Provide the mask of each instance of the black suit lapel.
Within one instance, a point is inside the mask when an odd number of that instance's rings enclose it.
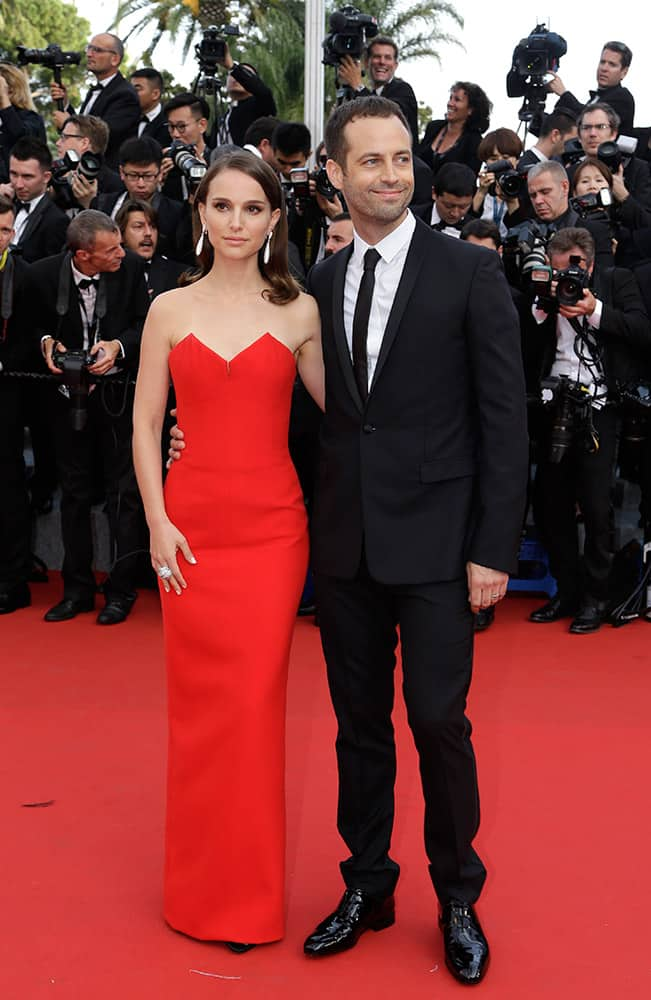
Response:
[[[38,204],[34,209],[30,210],[27,221],[23,229],[17,245],[22,247],[36,230],[40,224],[44,215],[48,209],[49,203],[48,196],[44,195]]]
[[[351,356],[347,341],[344,323],[344,290],[347,268],[353,249],[353,243],[343,249],[336,254],[336,268],[334,277],[332,298],[333,334],[341,366],[348,389],[360,410],[363,408],[362,402],[354,376]]]
[[[427,229],[417,222],[405,262],[402,274],[387,323],[369,392],[372,392],[378,380],[398,331],[403,314],[411,296],[419,272],[426,254],[425,245],[428,235]]]

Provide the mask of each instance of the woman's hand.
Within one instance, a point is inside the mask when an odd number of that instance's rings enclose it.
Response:
[[[188,585],[179,566],[176,553],[180,551],[187,562],[193,565],[197,562],[184,535],[167,519],[150,528],[150,548],[152,565],[156,573],[161,578],[164,589],[168,594],[171,588],[179,595]],[[161,577],[160,570],[166,567],[170,569],[171,575],[167,577]]]

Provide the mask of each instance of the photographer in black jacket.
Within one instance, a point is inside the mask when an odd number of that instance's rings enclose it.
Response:
[[[136,598],[134,581],[141,538],[141,507],[131,456],[133,386],[113,376],[136,369],[141,333],[149,303],[140,258],[122,249],[119,227],[106,214],[89,209],[74,217],[67,230],[67,251],[34,264],[28,275],[28,293],[32,308],[32,326],[50,372],[61,376],[61,390],[55,396],[52,415],[57,463],[62,492],[61,517],[64,550],[63,599],[46,613],[45,620],[58,623],[94,609],[96,583],[92,568],[91,506],[93,501],[94,473],[98,460],[103,470],[114,563],[104,587],[106,605],[97,618],[98,624],[115,624],[125,620]],[[95,384],[88,386],[89,375]]]
[[[614,547],[614,517],[611,498],[617,445],[616,389],[619,381],[640,377],[651,347],[651,325],[633,273],[619,267],[595,272],[595,251],[593,237],[583,229],[567,228],[553,235],[547,249],[554,276],[550,294],[534,302],[535,324],[524,334],[536,348],[540,377],[553,379],[543,385],[548,396],[554,397],[543,408],[534,501],[535,520],[550,557],[550,566],[558,584],[557,596],[529,616],[532,622],[549,623],[563,617],[574,617],[569,630],[576,635],[597,631],[607,613],[609,577]],[[580,563],[575,503],[579,503],[585,527],[584,563]]]
[[[400,107],[408,123],[412,135],[414,150],[418,143],[418,106],[415,94],[409,83],[395,76],[398,65],[399,49],[393,39],[385,36],[378,35],[373,37],[367,46],[365,64],[370,78],[368,87],[363,84],[361,64],[350,56],[343,56],[337,70],[339,80],[350,87],[355,96],[367,96],[372,93],[392,100]]]
[[[209,145],[213,147],[230,144],[244,146],[244,138],[247,128],[257,119],[264,116],[275,116],[277,110],[272,92],[259,76],[255,67],[246,63],[234,63],[229,47],[226,43],[223,64],[228,74],[226,84],[227,94],[231,101],[231,106],[227,113],[214,124]]]
[[[553,78],[546,88],[560,97],[554,108],[554,112],[568,110],[575,115],[579,114],[583,108],[598,102],[606,102],[619,116],[623,133],[630,135],[634,125],[635,103],[632,93],[622,86],[622,81],[626,76],[632,60],[632,52],[628,46],[619,41],[609,41],[604,44],[597,69],[597,77],[598,89],[590,91],[589,100],[584,104],[568,91],[558,74],[552,74]]]

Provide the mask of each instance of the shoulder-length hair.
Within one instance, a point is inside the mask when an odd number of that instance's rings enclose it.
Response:
[[[261,274],[272,287],[264,293],[270,303],[282,305],[294,300],[300,293],[300,288],[289,272],[288,257],[288,227],[282,188],[278,177],[270,166],[254,154],[244,150],[222,151],[202,179],[195,194],[193,209],[193,233],[195,242],[199,239],[201,228],[198,206],[206,204],[211,181],[226,170],[239,171],[259,183],[272,210],[280,209],[280,218],[274,229],[271,241],[269,263],[264,263],[262,246],[258,254],[258,266]],[[186,283],[193,283],[208,273],[213,265],[214,251],[208,239],[204,239],[202,251],[197,260],[197,271],[186,277]]]
[[[613,180],[613,176],[611,171],[608,166],[596,157],[588,156],[578,163],[572,178],[572,191],[575,192],[577,183],[584,169],[589,166],[595,167],[601,174],[608,183],[608,187],[612,190]]]
[[[463,90],[467,97],[469,106],[473,110],[466,122],[466,129],[474,129],[483,134],[490,126],[490,116],[493,106],[487,95],[479,85],[464,81],[456,81],[451,88],[451,91]]]
[[[28,79],[24,71],[10,63],[0,62],[0,72],[7,82],[10,102],[13,106],[22,110],[27,110],[36,111],[29,87]]]

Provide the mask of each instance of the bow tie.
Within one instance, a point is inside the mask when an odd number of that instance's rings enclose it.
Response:
[[[15,199],[14,204],[17,212],[23,210],[27,213],[29,213],[31,207],[30,202],[26,202]]]
[[[465,225],[465,220],[461,220],[460,222],[453,224],[447,223],[442,220],[438,221],[440,222],[434,224],[431,228],[439,232],[448,229],[455,229],[460,232],[463,228],[464,223]]]
[[[100,83],[96,83],[90,87],[88,93],[99,92],[103,90],[104,89],[102,84]]]
[[[97,288],[99,284],[99,279],[91,278],[86,278],[79,280],[77,287],[81,290],[86,290],[92,287]]]

